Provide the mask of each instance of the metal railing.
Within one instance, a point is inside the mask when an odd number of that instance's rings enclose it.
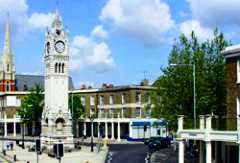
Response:
[[[200,125],[199,120],[199,118],[196,119],[196,128],[194,126],[194,118],[190,118],[186,117],[187,118],[184,117],[183,125],[183,129],[197,129],[200,128],[199,123]]]
[[[212,129],[215,130],[221,130],[226,131],[224,130],[232,131],[236,131],[237,129],[237,118],[231,118],[223,117],[215,116],[213,117],[212,118]]]
[[[221,131],[236,131],[237,129],[237,118],[231,118],[224,116],[211,116],[211,128],[212,130]],[[200,118],[197,118],[196,123],[196,128],[194,126],[194,119],[192,118],[184,117],[183,120],[183,129],[187,129],[185,130],[191,129],[200,129],[200,124],[201,122]],[[203,128],[206,128],[206,116],[203,116]]]

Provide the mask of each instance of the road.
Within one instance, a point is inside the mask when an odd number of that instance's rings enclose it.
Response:
[[[141,144],[111,144],[109,147],[109,152],[108,156],[106,160],[106,163],[145,163],[145,158],[147,157],[148,153],[148,149],[145,145]]]
[[[160,149],[152,153],[151,158],[151,163],[177,163],[178,161],[178,155],[177,151],[174,150],[173,146],[168,148],[162,149]],[[190,157],[189,151],[186,150],[185,153],[185,157],[184,162],[187,163],[195,163],[199,162],[196,160],[192,160],[194,159]]]

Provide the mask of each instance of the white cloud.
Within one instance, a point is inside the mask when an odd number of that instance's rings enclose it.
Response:
[[[230,26],[235,25],[240,26],[240,17],[239,13],[240,7],[240,1],[238,0],[190,0],[186,0],[189,4],[192,12],[193,18],[198,20],[204,25],[213,27],[213,28],[221,26]]]
[[[55,14],[51,13],[46,13],[48,14],[42,13],[33,13],[29,19],[28,20],[30,26],[34,28],[45,28],[51,26],[51,22],[52,23],[55,16]]]
[[[114,68],[115,67],[115,63],[113,58],[111,55],[111,51],[108,46],[105,42],[97,42],[92,38],[78,35],[73,38],[71,45],[70,51],[71,59],[70,63],[72,72],[73,71],[90,70],[98,73],[108,71]]]
[[[9,12],[10,18],[11,23],[15,26],[16,33],[24,33],[27,29],[26,24],[27,26],[27,22],[28,16],[27,17],[28,6],[26,2],[26,0],[0,0],[0,25],[4,24],[6,20],[7,16],[7,12],[8,14]]]
[[[23,14],[25,14],[28,9],[28,5],[26,4],[26,0],[0,0],[0,10],[1,8],[0,12],[3,14],[6,14],[7,12],[19,14],[19,16]]]
[[[91,33],[92,36],[98,37],[104,39],[108,38],[108,32],[104,29],[102,25],[99,25],[95,26],[95,27]]]
[[[199,21],[195,20],[189,20],[182,22],[180,25],[180,31],[186,35],[188,37],[190,37],[192,32],[193,31],[194,31],[196,35],[199,39],[203,41],[204,40],[209,39],[213,37],[213,30],[209,28],[202,26]]]
[[[39,29],[44,28],[48,25],[50,25],[54,15],[53,13],[34,13],[30,15],[28,14],[29,10],[28,11],[29,7],[27,3],[27,0],[0,0],[0,28],[4,24],[5,24],[8,12],[10,16],[10,20],[12,28],[13,33],[19,38],[24,38],[23,36],[27,35],[30,31],[34,30],[38,30],[39,32]]]
[[[109,0],[104,7],[101,12],[100,19],[103,21],[108,21],[118,30],[132,37],[141,41],[148,46],[154,46],[159,45],[160,42],[164,40],[164,36],[166,35],[168,31],[174,27],[174,22],[171,17],[169,6],[161,0],[130,0],[132,1],[126,0]]]

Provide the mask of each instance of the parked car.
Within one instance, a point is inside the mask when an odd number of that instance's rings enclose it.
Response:
[[[149,149],[160,149],[161,147],[161,140],[153,140],[150,142],[149,143],[148,145]]]
[[[169,147],[171,144],[171,138],[167,137],[150,137],[150,138],[145,140],[144,143],[146,145],[147,145],[156,140],[157,140],[161,141],[161,147],[164,148]]]
[[[151,142],[155,140],[161,140],[163,138],[159,137],[150,137],[149,139],[145,139],[144,142],[145,145],[147,145]]]

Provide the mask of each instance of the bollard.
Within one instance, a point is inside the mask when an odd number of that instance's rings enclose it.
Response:
[[[3,150],[3,155],[6,156],[6,150]]]
[[[13,160],[16,161],[17,161],[16,154],[13,156]]]

